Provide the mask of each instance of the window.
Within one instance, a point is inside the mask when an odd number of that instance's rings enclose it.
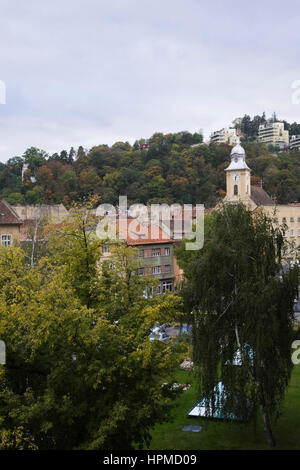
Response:
[[[172,292],[173,290],[173,283],[170,281],[164,281],[164,283],[163,281],[161,285],[162,287],[162,293],[168,292]]]
[[[278,218],[276,216],[274,219],[274,223],[278,223]]]
[[[12,243],[12,235],[1,235],[1,242],[4,247],[7,247],[11,245]]]
[[[160,285],[158,286],[153,286],[152,289],[152,294],[154,295],[161,294],[161,287]]]
[[[298,217],[297,221],[300,223],[300,217]]]
[[[171,265],[165,265],[164,268],[164,273],[170,273],[171,271]]]
[[[293,237],[294,237],[294,229],[291,229],[290,232],[290,236]]]
[[[234,195],[238,195],[238,186],[236,185],[234,185]]]
[[[162,273],[161,272],[161,266],[154,266],[156,267],[152,267],[152,273],[153,275],[158,274]]]
[[[282,220],[283,223],[286,223],[286,217],[283,217]]]
[[[137,273],[139,275],[143,276],[144,274],[144,268],[142,267],[140,268],[138,268]]]
[[[144,254],[144,249],[140,249],[139,253],[139,257],[142,258],[144,258],[145,252]]]
[[[110,250],[109,246],[103,246],[102,248],[102,252],[103,254],[111,252],[110,251]]]
[[[164,250],[164,254],[165,256],[169,256],[170,254],[170,248],[168,247],[167,246]]]
[[[152,251],[152,257],[156,257],[161,255],[161,251],[160,248],[153,248]]]
[[[293,223],[294,221],[294,217],[290,217],[290,222]]]

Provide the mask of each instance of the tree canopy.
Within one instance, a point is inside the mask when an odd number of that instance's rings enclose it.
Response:
[[[44,256],[34,265],[30,265],[21,247],[0,248],[0,338],[6,343],[7,363],[0,366],[0,449],[130,449],[150,443],[150,431],[154,424],[168,419],[172,402],[178,392],[173,390],[173,371],[178,365],[185,347],[177,343],[165,344],[158,341],[149,342],[150,328],[157,322],[176,321],[181,314],[180,298],[173,295],[145,298],[145,289],[151,289],[153,281],[136,275],[138,263],[134,249],[122,246],[116,247],[108,261],[100,263],[100,243],[91,229],[96,219],[78,205],[58,231],[48,228],[48,256]]]
[[[208,207],[212,207],[223,198],[225,187],[224,170],[229,163],[231,147],[227,145],[203,144],[201,134],[185,132],[164,134],[156,132],[149,140],[141,139],[132,146],[126,142],[117,142],[111,146],[99,145],[87,150],[81,147],[76,150],[58,152],[48,157],[45,152],[33,147],[25,151],[24,156],[10,158],[6,164],[0,165],[0,195],[11,204],[63,203],[69,208],[73,203],[91,195],[99,195],[102,201],[114,204],[118,202],[119,195],[127,195],[129,204],[136,203],[203,203]],[[300,160],[298,151],[280,152],[253,141],[254,138],[243,142],[247,155],[247,162],[252,171],[254,181],[263,179],[265,190],[281,204],[300,200]],[[23,163],[27,163],[29,167],[21,176]],[[261,120],[254,118],[256,128]]]
[[[178,252],[179,263],[185,272],[186,280],[183,290],[186,312],[192,312],[194,337],[194,360],[198,367],[199,389],[204,396],[211,400],[213,405],[218,402],[227,416],[234,414],[242,420],[255,419],[256,411],[259,407],[263,417],[268,442],[273,445],[275,441],[272,432],[271,422],[278,416],[292,368],[291,355],[291,346],[293,334],[293,302],[297,295],[299,276],[297,265],[285,272],[281,264],[281,254],[284,244],[284,228],[274,229],[270,218],[261,211],[252,213],[241,204],[235,205],[226,204],[206,217],[205,241],[203,249],[197,252],[185,251],[183,246]],[[215,386],[221,379],[225,392],[221,395]],[[233,365],[238,356],[241,365]]]

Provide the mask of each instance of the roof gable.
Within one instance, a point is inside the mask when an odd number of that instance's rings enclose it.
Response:
[[[264,189],[258,186],[252,186],[251,184],[251,200],[258,206],[262,205],[263,206],[274,206],[275,204],[273,200]]]
[[[0,225],[21,225],[22,223],[21,219],[18,216],[8,203],[4,200],[0,200]]]

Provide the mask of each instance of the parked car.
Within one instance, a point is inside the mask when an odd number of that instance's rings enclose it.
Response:
[[[165,332],[166,326],[167,326],[166,324],[160,325],[156,324],[158,325],[154,325],[151,329],[151,332],[155,334],[161,332]]]
[[[150,341],[157,340],[163,342],[165,342],[171,340],[171,338],[167,333],[163,332],[158,332],[156,333],[151,333],[149,336]]]

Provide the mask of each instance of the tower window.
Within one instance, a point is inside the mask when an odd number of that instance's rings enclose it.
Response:
[[[238,195],[238,185],[234,185],[234,195]]]

